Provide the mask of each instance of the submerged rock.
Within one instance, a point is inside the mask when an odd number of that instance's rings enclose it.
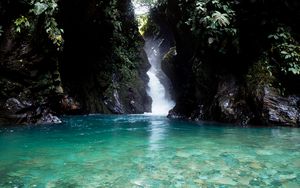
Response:
[[[207,181],[215,184],[228,185],[233,186],[237,185],[237,181],[236,183],[233,179],[226,177],[222,177],[218,178],[215,178]]]
[[[297,178],[297,175],[295,174],[289,174],[287,175],[279,175],[279,180],[281,181],[285,181],[292,180]]]

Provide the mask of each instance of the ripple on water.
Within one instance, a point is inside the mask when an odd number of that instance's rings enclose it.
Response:
[[[58,126],[0,129],[0,187],[126,187],[236,187],[300,187],[300,131],[296,129],[280,128],[270,129],[226,127],[211,125],[202,125],[152,116],[92,116],[66,117],[64,125]]]

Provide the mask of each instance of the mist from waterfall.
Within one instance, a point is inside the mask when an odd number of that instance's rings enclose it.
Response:
[[[148,85],[148,94],[152,99],[152,115],[168,115],[169,110],[170,110],[175,106],[175,102],[171,99],[171,95],[169,90],[165,87],[170,86],[170,82],[166,75],[164,73],[161,68],[161,61],[162,57],[160,53],[159,52],[159,46],[162,41],[150,39],[145,39],[145,45],[144,49],[147,55],[150,65],[151,63],[151,67],[150,69],[147,73],[150,79]]]
[[[171,82],[162,70],[161,65],[162,58],[163,54],[160,54],[160,46],[163,41],[162,39],[156,39],[152,38],[144,38],[145,42],[144,49],[147,55],[149,63],[151,64],[151,67],[147,73],[149,77],[148,89],[147,90],[148,95],[152,98],[152,106],[150,115],[159,115],[163,116],[168,115],[169,111],[175,106],[175,102],[173,101],[170,93],[171,87]],[[138,17],[149,14],[151,3],[153,4],[157,2],[156,0],[152,0],[148,5],[141,2],[137,0],[132,0],[133,6],[137,20],[139,20]]]

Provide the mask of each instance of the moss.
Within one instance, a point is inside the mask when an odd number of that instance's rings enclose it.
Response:
[[[170,49],[164,56],[163,59],[162,63],[163,62],[170,62],[173,57],[177,55],[176,46],[171,48]]]
[[[259,92],[263,91],[263,87],[268,86],[272,86],[275,84],[276,80],[276,79],[272,71],[273,66],[272,68],[270,65],[269,59],[267,55],[266,54],[262,56],[261,57],[256,63],[253,64],[253,65],[246,76],[246,80],[247,86],[249,89],[249,91],[255,92]]]

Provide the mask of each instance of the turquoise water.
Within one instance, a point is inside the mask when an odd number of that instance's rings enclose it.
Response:
[[[211,124],[202,124],[168,119],[163,117],[145,116],[81,116],[77,117],[66,117],[64,125],[57,125],[8,128],[0,128],[0,187],[116,187],[267,187],[300,187],[300,129],[286,128],[244,128]]]

